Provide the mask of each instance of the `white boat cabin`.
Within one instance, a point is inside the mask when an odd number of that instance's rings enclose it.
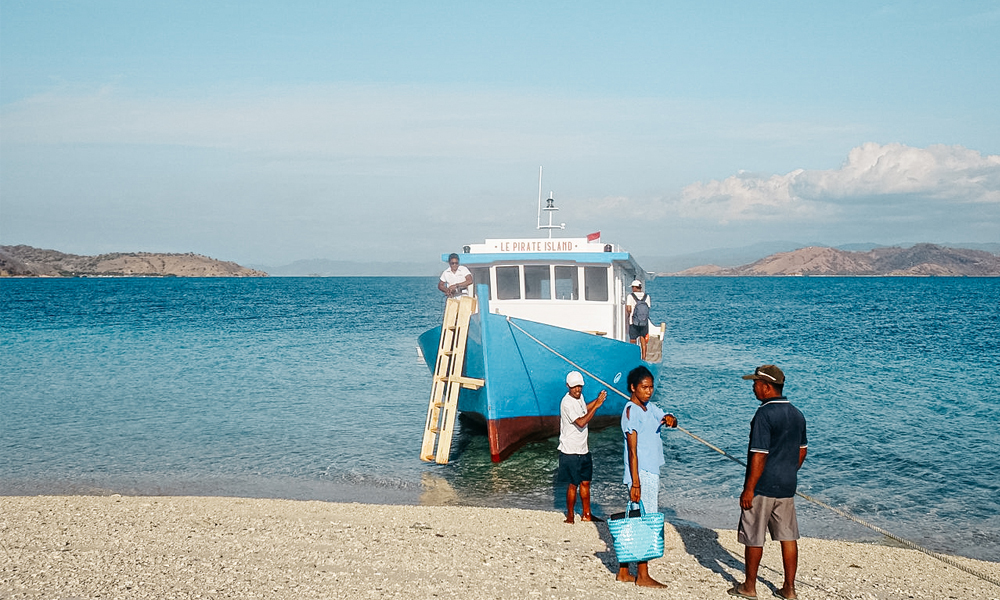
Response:
[[[487,239],[484,243],[464,247],[459,261],[472,271],[477,289],[481,283],[488,287],[490,312],[525,319],[626,341],[628,328],[624,306],[631,282],[636,279],[645,282],[645,274],[629,254],[610,244],[589,241],[585,238],[543,238],[539,239]]]

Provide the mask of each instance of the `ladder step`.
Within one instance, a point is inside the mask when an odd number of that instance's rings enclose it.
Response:
[[[453,383],[457,383],[468,389],[477,389],[485,385],[485,381],[482,379],[465,377],[463,376],[453,376],[448,379]]]

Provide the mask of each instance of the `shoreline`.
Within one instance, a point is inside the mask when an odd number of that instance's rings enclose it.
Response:
[[[302,501],[409,506],[449,506],[486,509],[511,508],[544,512],[565,510],[564,489],[555,492],[539,505],[516,497],[490,498],[464,496],[443,478],[424,472],[419,483],[398,481],[393,485],[340,481],[309,482],[298,479],[269,479],[265,486],[259,478],[248,479],[232,478],[221,481],[217,476],[206,480],[195,479],[166,485],[152,486],[145,482],[108,482],[40,483],[33,480],[29,483],[5,481],[0,487],[0,497],[66,496],[189,497]],[[798,520],[803,535],[819,540],[904,546],[875,531],[797,497]],[[669,495],[660,507],[666,522],[678,527],[692,527],[723,531],[733,529],[739,513],[732,509],[737,501],[733,499],[700,500],[697,506],[692,505],[689,498],[682,500]],[[937,539],[926,539],[894,529],[889,525],[879,524],[900,537],[938,554],[991,562],[1000,562],[1000,555],[993,552],[966,553],[967,548],[950,546]],[[603,518],[623,507],[594,499],[594,515]],[[591,489],[596,498],[596,488]]]
[[[605,524],[564,524],[561,512],[460,506],[383,505],[223,497],[111,496],[0,496],[0,598],[464,598],[603,597],[728,598],[725,591],[742,578],[742,551],[734,531],[666,524],[666,555],[650,562],[650,574],[668,585],[667,590],[649,590],[613,581],[617,562]],[[1000,587],[917,551],[891,545],[802,538],[797,582],[799,598],[1000,598]],[[757,592],[768,599],[782,581],[779,545],[767,542]],[[1000,563],[953,557],[957,562],[994,579],[1000,579]]]
[[[83,496],[110,497],[114,496],[155,498],[182,497],[307,502],[314,501],[323,503],[404,506],[448,506],[490,510],[510,508],[531,511],[564,511],[563,494],[555,493],[552,503],[543,502],[542,506],[508,497],[499,502],[494,498],[466,497],[456,491],[448,481],[425,472],[418,484],[385,486],[372,483],[326,481],[316,485],[309,485],[298,479],[287,481],[276,480],[263,487],[260,480],[228,479],[222,487],[227,489],[221,492],[218,478],[204,481],[192,480],[178,484],[152,487],[144,484],[122,485],[77,482],[73,485],[32,483],[0,486],[0,497],[64,497]],[[905,547],[907,543],[899,543],[880,533],[797,497],[798,520],[804,536],[819,540]],[[714,499],[695,507],[674,497],[660,507],[667,523],[677,527],[709,529],[720,531],[733,530],[734,520],[729,509],[735,501]],[[1000,562],[1000,557],[990,552],[969,553],[935,539],[924,540],[911,533],[902,533],[901,538],[937,554],[987,562]],[[595,500],[594,515],[602,518],[622,508]],[[900,534],[899,530],[888,529],[890,534]],[[286,493],[294,487],[296,494]]]

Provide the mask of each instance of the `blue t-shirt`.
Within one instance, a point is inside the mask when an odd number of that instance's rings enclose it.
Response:
[[[637,457],[639,469],[653,473],[659,473],[659,468],[664,462],[662,441],[659,435],[662,420],[666,413],[657,406],[651,403],[647,403],[645,411],[638,405],[629,400],[626,404],[621,417],[621,427],[624,435],[632,431],[637,432]],[[623,482],[627,485],[632,485],[628,456],[628,444],[626,439],[624,451],[624,473]]]
[[[768,455],[763,473],[754,490],[756,495],[778,498],[794,497],[796,491],[799,450],[807,447],[806,424],[803,414],[783,396],[766,401],[758,408],[752,421],[748,449],[748,465],[751,452],[760,452]]]

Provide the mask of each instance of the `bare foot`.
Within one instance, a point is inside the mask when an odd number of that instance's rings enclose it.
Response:
[[[637,577],[635,581],[636,585],[645,587],[662,588],[668,587],[662,583],[655,580],[647,575],[646,577],[642,578]]]
[[[625,568],[620,568],[618,573],[616,577],[616,581],[622,582],[633,583],[636,581],[636,576],[630,573],[627,567],[623,567]]]

